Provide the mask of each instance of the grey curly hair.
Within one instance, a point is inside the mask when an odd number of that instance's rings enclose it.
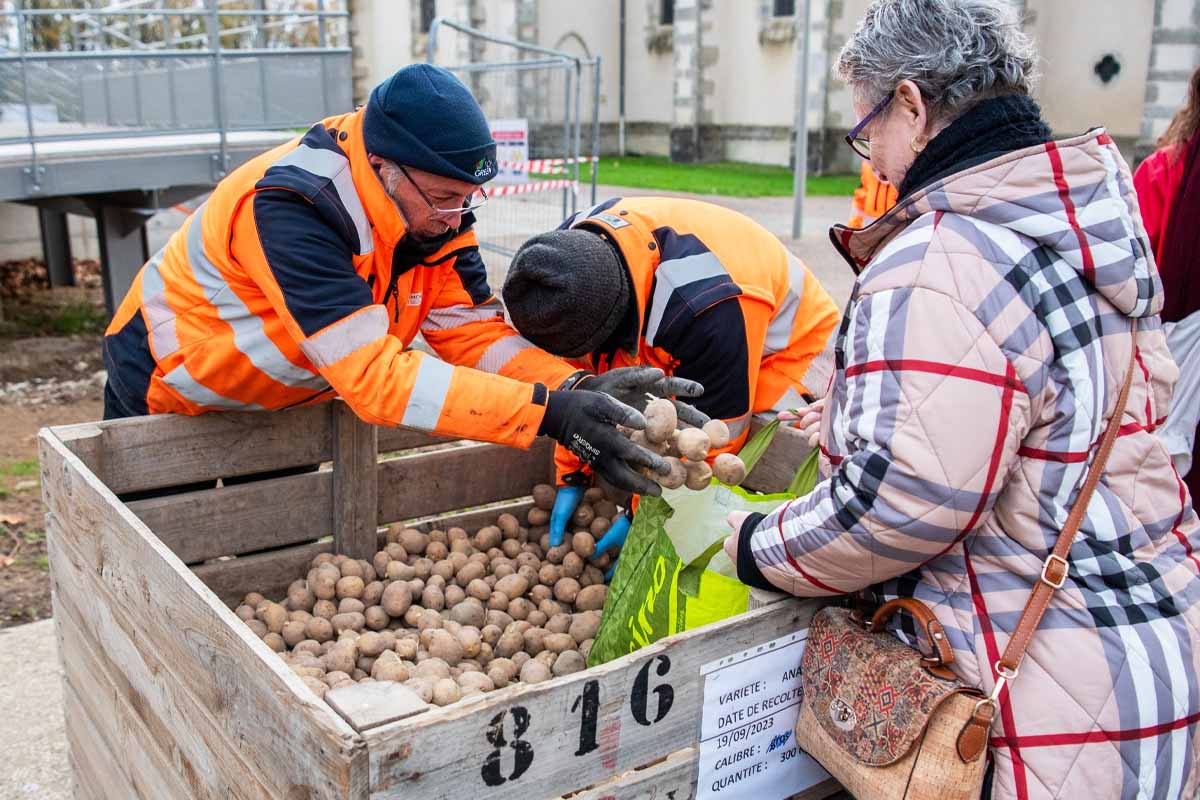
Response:
[[[836,70],[841,78],[851,85],[860,99],[874,106],[904,80],[914,81],[935,117],[956,117],[978,101],[1003,94],[1030,94],[1036,77],[1037,52],[1031,40],[1021,29],[1017,15],[1009,0],[875,0],[839,54]]]

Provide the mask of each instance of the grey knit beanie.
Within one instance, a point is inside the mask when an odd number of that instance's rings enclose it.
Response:
[[[534,236],[524,243],[513,258],[503,288],[502,297],[514,324],[521,335],[543,350],[566,358],[580,358],[597,350],[611,337],[625,316],[631,297],[630,281],[626,269],[614,247],[598,234],[581,229],[554,230]]]

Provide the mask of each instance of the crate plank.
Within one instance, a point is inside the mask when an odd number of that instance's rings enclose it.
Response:
[[[183,562],[191,564],[226,555],[235,555],[318,539],[333,534],[332,510],[333,474],[329,469],[316,472],[132,502],[127,505]]]
[[[97,477],[117,494],[329,461],[331,454],[330,404],[325,404],[271,413],[251,412],[208,414],[199,416],[159,415],[109,421],[102,424],[103,456]],[[55,433],[66,441],[88,438],[88,430],[98,427],[93,423],[55,428]]]
[[[193,573],[215,594],[226,604],[231,605],[251,591],[256,591],[272,599],[281,599],[290,583],[298,579],[304,578],[308,571],[311,559],[323,552],[333,552],[333,541],[325,541],[294,546],[273,551],[202,564],[192,568]]]
[[[127,798],[144,798],[148,797],[136,790],[126,771],[125,760],[117,758],[109,749],[103,736],[90,718],[77,707],[75,711],[67,714],[66,735],[74,772],[75,797],[90,800],[123,800]],[[64,701],[70,704],[74,699],[71,687],[65,686]]]
[[[475,444],[447,450],[416,454],[382,462],[378,465],[378,523],[384,523],[427,516],[442,512],[473,507],[511,498],[527,496],[534,484],[548,481],[552,477],[550,462],[554,442],[540,437],[531,448],[525,451],[492,444]]]
[[[370,559],[375,551],[377,500],[377,452],[376,427],[362,422],[347,404],[338,402],[333,407],[333,530],[335,551],[358,559]]]
[[[82,462],[48,430],[39,434],[45,498],[73,554],[79,559],[78,570],[94,576],[92,596],[88,597],[89,620],[107,620],[110,627],[121,624],[122,635],[153,645],[160,660],[158,680],[191,699],[224,735],[225,741],[208,741],[216,756],[228,757],[231,749],[252,754],[260,780],[276,794],[304,796],[312,800],[359,797],[365,786],[365,754],[363,740],[325,705],[258,639],[123,505],[87,471]],[[194,726],[188,711],[166,707],[159,712],[181,726]],[[57,567],[65,568],[62,549],[56,551]]]
[[[139,788],[138,797],[187,798],[218,798],[228,790],[215,783],[211,787],[198,775],[186,752],[187,744],[174,741],[169,730],[158,717],[152,696],[144,695],[122,678],[120,668],[109,662],[105,667],[99,662],[107,661],[96,638],[73,619],[73,613],[56,606],[66,617],[56,623],[62,633],[65,687],[68,692],[67,700],[80,708],[102,734],[107,747],[121,754],[129,780]],[[240,764],[224,762],[219,765],[223,771],[240,771],[248,790],[264,791],[252,774]],[[123,691],[117,689],[112,679],[114,673],[123,684]]]
[[[743,483],[746,488],[765,493],[783,492],[791,482],[802,462],[811,450],[803,436],[795,428],[781,425],[767,450]],[[752,425],[752,433],[757,431],[762,425],[762,419],[756,417]]]
[[[379,426],[377,435],[378,439],[378,452],[382,454],[396,451],[441,444],[446,444],[456,440],[451,438],[436,436],[423,431],[419,431],[400,427],[391,428]]]
[[[613,662],[542,684],[512,686],[488,696],[488,703],[437,710],[368,732],[372,800],[396,800],[416,796],[468,795],[474,800],[515,796],[536,797],[555,796],[568,787],[583,787],[697,744],[703,700],[703,682],[698,673],[702,663],[764,643],[806,626],[819,603],[791,600],[662,640]],[[590,697],[595,699],[594,727],[582,726],[583,710]]]

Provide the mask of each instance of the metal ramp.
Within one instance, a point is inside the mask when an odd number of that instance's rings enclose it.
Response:
[[[348,0],[133,0],[95,0],[70,3],[52,0],[5,0],[0,5],[0,200],[34,205],[39,209],[45,255],[52,285],[67,285],[72,279],[66,213],[83,214],[96,219],[106,299],[111,314],[148,256],[144,224],[155,212],[207,191],[236,166],[294,136],[316,120],[352,109]]]

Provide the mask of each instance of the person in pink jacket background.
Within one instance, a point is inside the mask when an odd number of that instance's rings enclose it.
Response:
[[[838,71],[851,89],[858,123],[847,139],[900,194],[896,206],[866,230],[835,226],[830,237],[858,277],[835,343],[836,366],[817,432],[823,481],[769,515],[738,515],[726,546],[744,583],[803,596],[837,596],[866,589],[880,601],[909,596],[928,605],[945,629],[959,678],[990,693],[997,682],[996,665],[1066,519],[1134,358],[1133,385],[1110,458],[1070,551],[1068,574],[1034,633],[1019,673],[1002,687],[990,746],[992,798],[1192,798],[1200,784],[1200,529],[1187,491],[1154,431],[1166,415],[1177,373],[1158,317],[1164,297],[1126,163],[1103,128],[1056,140],[1030,96],[1036,53],[1006,0],[875,0],[839,55]],[[912,623],[904,618],[893,633],[915,646]]]
[[[1176,114],[1158,143],[1159,148],[1139,165],[1133,179],[1143,219],[1156,259],[1163,286],[1164,306],[1161,316],[1164,323],[1176,323],[1200,309],[1200,68],[1191,77],[1187,103]],[[1193,498],[1200,492],[1200,434],[1192,450],[1191,467],[1184,479]]]

